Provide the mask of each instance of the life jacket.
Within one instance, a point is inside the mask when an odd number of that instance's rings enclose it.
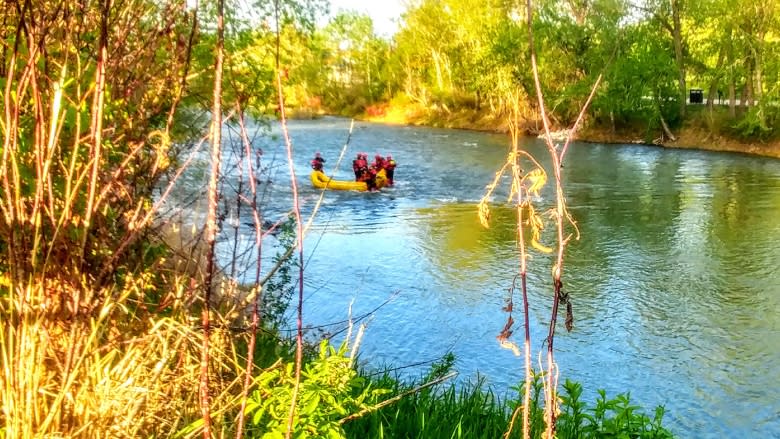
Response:
[[[359,170],[359,174],[356,180],[356,181],[363,182],[368,182],[372,180],[373,176],[369,169],[370,168],[364,167]]]

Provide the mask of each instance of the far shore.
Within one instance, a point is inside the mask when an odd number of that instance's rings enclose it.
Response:
[[[603,129],[593,128],[585,128],[576,135],[577,140],[590,143],[621,144],[641,144],[671,148],[740,153],[775,158],[780,158],[780,142],[756,143],[749,143],[709,133],[703,130],[691,127],[684,127],[675,131],[676,141],[667,140],[650,143],[625,134],[615,134]]]
[[[581,142],[607,144],[639,144],[670,148],[741,153],[774,158],[780,158],[780,140],[763,143],[742,141],[711,133],[698,127],[686,126],[673,130],[676,139],[662,138],[659,132],[658,139],[649,142],[642,138],[642,134],[622,131],[614,132],[606,127],[586,126],[576,132],[575,139]],[[429,112],[413,111],[386,106],[380,114],[362,114],[356,119],[374,122],[397,125],[424,126],[503,133],[509,133],[509,128],[505,120],[467,110],[433,114]]]

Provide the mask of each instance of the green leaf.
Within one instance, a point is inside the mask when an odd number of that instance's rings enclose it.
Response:
[[[300,412],[301,416],[312,414],[316,411],[318,406],[320,402],[320,395],[316,393],[310,397]]]
[[[274,431],[267,432],[263,434],[262,439],[284,439],[284,435],[282,432],[274,430]]]

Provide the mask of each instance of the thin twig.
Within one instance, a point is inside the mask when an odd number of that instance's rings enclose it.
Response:
[[[563,165],[563,159],[568,147],[576,132],[577,131],[586,111],[589,106],[596,91],[603,77],[603,72],[597,78],[585,103],[582,107],[579,114],[577,119],[572,127],[569,131],[564,145],[561,151],[560,156],[559,162]]]
[[[214,83],[211,134],[211,163],[208,198],[208,209],[206,231],[206,239],[208,247],[207,258],[206,278],[204,284],[204,297],[202,314],[203,338],[201,357],[200,386],[199,397],[204,424],[203,433],[204,439],[211,439],[211,425],[209,383],[209,354],[211,290],[215,269],[215,253],[217,226],[218,183],[221,164],[222,92],[222,81],[224,50],[224,0],[217,0],[217,35],[215,47],[215,76]]]
[[[111,5],[111,0],[104,0],[101,13],[99,47],[99,52],[97,66],[95,74],[95,92],[92,107],[92,118],[90,128],[90,132],[93,139],[93,143],[90,153],[92,164],[91,176],[89,182],[88,197],[84,213],[84,229],[81,245],[81,264],[85,260],[86,242],[91,224],[91,217],[94,211],[93,204],[95,199],[98,182],[102,149],[103,114],[106,73],[106,66],[108,54],[108,21]]]
[[[291,438],[297,400],[300,386],[303,355],[303,314],[304,276],[304,253],[303,242],[304,232],[301,215],[292,148],[286,121],[283,89],[281,72],[277,65],[277,84],[282,131],[284,136],[291,179],[293,207],[297,228],[297,245],[299,260],[297,319],[296,352],[295,357],[295,384],[292,394],[285,438]]]
[[[244,121],[244,114],[241,105],[237,103],[238,118],[241,137],[245,151],[244,155],[247,163],[250,190],[252,194],[251,208],[255,230],[256,262],[255,283],[252,293],[254,295],[252,307],[251,329],[247,355],[247,362],[241,398],[241,403],[237,421],[236,439],[241,439],[244,425],[244,418],[248,394],[251,383],[254,364],[254,355],[257,331],[260,326],[260,305],[262,286],[260,279],[262,264],[262,244],[263,240],[262,227],[262,221],[257,204],[257,197],[256,178],[252,164],[251,143],[246,133],[246,127]],[[277,264],[274,271],[282,265]]]

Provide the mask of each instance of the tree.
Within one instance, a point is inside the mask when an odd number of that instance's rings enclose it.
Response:
[[[676,90],[674,64],[668,41],[657,37],[655,28],[647,23],[638,23],[628,26],[624,30],[621,45],[617,50],[614,61],[607,70],[603,86],[594,99],[592,110],[597,120],[609,123],[614,130],[617,126],[630,126],[639,124],[646,126],[646,137],[653,136],[652,132],[661,125],[661,120],[677,122],[679,114],[677,110],[679,96]]]
[[[535,22],[535,32],[538,36],[543,49],[540,59],[544,61],[540,68],[541,79],[548,97],[551,101],[554,114],[562,123],[569,123],[573,121],[589,93],[596,76],[612,66],[611,62],[625,38],[625,34],[631,26],[620,26],[627,12],[627,5],[621,0],[599,0],[585,3],[574,1],[563,2],[556,0],[541,3]]]
[[[677,72],[678,100],[680,118],[685,117],[687,101],[686,68],[687,62],[686,43],[683,29],[683,25],[687,4],[686,0],[649,0],[646,6],[639,8],[644,12],[650,16],[651,20],[667,32],[672,41],[672,45]]]
[[[351,12],[342,12],[333,18],[326,26],[321,33],[327,55],[324,68],[328,86],[335,101],[343,101],[344,96],[353,102],[356,98],[365,104],[373,102],[382,95],[386,87],[386,81],[384,77],[384,61],[387,57],[388,44],[375,35],[372,20],[368,15]]]

